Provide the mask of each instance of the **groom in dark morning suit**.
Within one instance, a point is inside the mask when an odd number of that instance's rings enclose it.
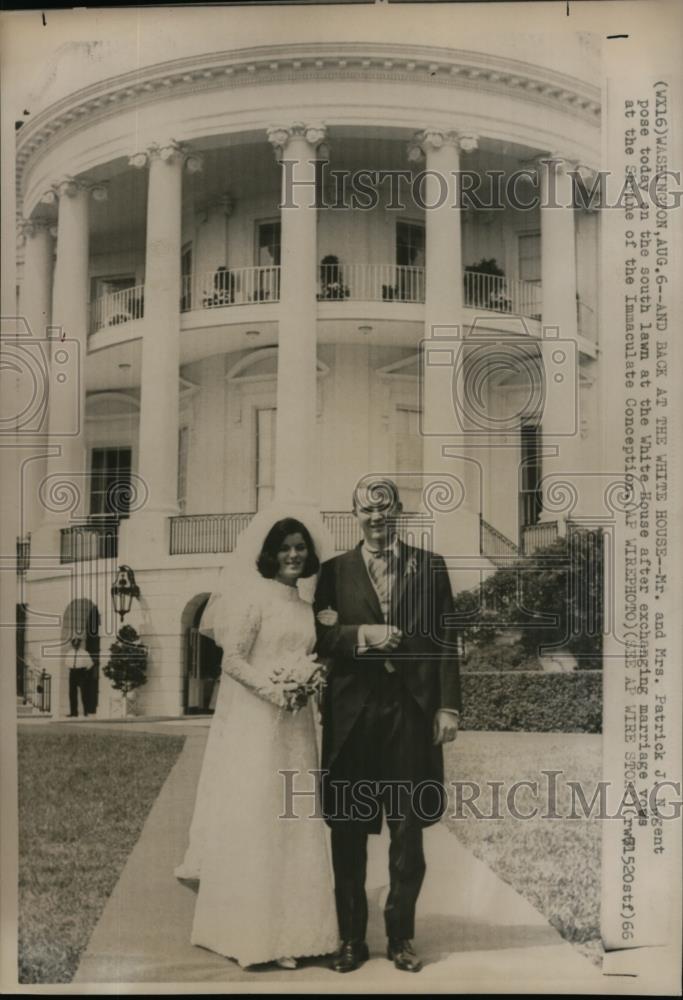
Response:
[[[384,814],[390,833],[389,865],[390,888],[384,912],[388,956],[399,970],[417,972],[423,967],[413,947],[415,907],[425,872],[421,830],[438,820],[446,808],[441,745],[456,738],[461,707],[458,659],[454,632],[447,619],[452,610],[452,593],[443,557],[402,543],[394,528],[402,509],[396,484],[385,478],[365,477],[354,491],[353,507],[364,537],[358,547],[323,564],[315,598],[318,655],[329,662],[330,670],[323,704],[322,789],[323,812],[331,830],[336,902],[342,945],[331,966],[337,972],[350,972],[370,957],[365,939],[368,915],[365,888],[368,834],[380,832]]]

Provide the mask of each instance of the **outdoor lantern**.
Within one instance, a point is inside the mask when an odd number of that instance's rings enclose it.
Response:
[[[111,594],[115,610],[120,616],[122,621],[131,608],[133,598],[139,598],[140,594],[139,588],[135,581],[135,577],[132,568],[127,565],[121,565],[118,568],[115,580],[111,588]]]

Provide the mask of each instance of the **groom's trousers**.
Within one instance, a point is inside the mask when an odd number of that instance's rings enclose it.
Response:
[[[415,907],[425,873],[425,864],[422,842],[422,823],[413,808],[412,790],[422,775],[431,744],[431,730],[420,707],[405,687],[398,673],[390,674],[379,666],[372,693],[332,768],[331,783],[343,782],[343,776],[351,780],[354,788],[338,799],[340,805],[336,820],[330,823],[336,899],[340,935],[343,940],[364,941],[366,933],[368,912],[365,885],[367,861],[367,836],[381,829],[382,813],[386,819],[390,837],[389,862],[390,888],[384,913],[387,937],[409,939],[414,936]]]

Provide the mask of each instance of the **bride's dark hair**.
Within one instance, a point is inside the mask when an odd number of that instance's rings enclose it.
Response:
[[[302,535],[308,550],[303,572],[302,578],[313,576],[320,569],[320,562],[310,533],[303,523],[293,518],[286,518],[276,522],[271,528],[266,536],[260,553],[256,562],[257,569],[262,576],[268,579],[273,579],[279,570],[277,556],[283,541],[289,535],[298,533]]]

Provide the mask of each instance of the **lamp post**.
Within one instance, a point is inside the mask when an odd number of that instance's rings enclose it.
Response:
[[[115,611],[119,614],[122,623],[126,614],[130,611],[133,598],[139,598],[140,594],[139,588],[135,580],[135,576],[132,568],[127,565],[120,565],[117,570],[116,576],[111,588],[111,593]]]

